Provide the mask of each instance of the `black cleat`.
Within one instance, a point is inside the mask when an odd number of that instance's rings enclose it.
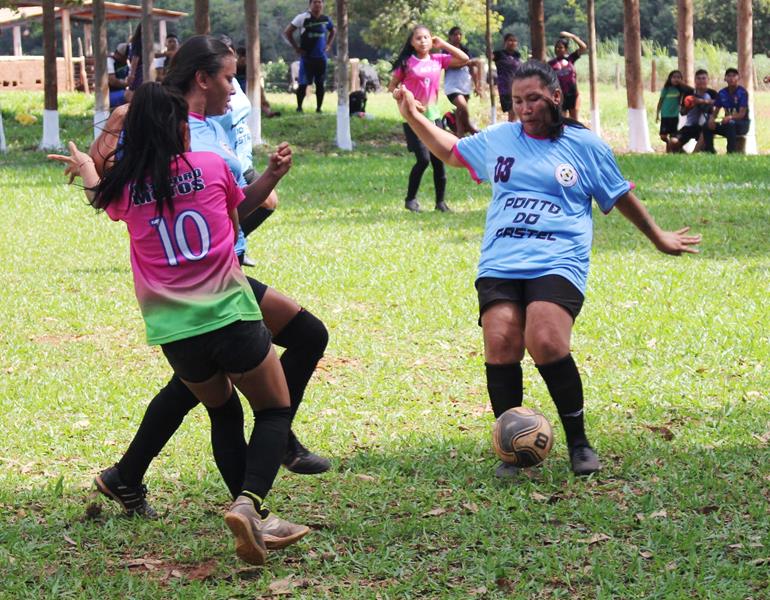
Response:
[[[589,445],[579,445],[569,449],[572,472],[579,476],[585,476],[599,471],[601,467],[597,454]]]
[[[147,487],[143,484],[128,486],[121,481],[116,465],[101,472],[94,480],[97,489],[104,495],[118,502],[129,516],[137,515],[151,519],[158,517],[157,512],[146,502]]]
[[[421,212],[420,206],[417,200],[413,199],[410,199],[405,201],[405,208],[410,211],[419,213],[420,212]]]
[[[309,451],[295,438],[290,442],[286,453],[282,462],[283,466],[290,471],[299,474],[319,474],[330,470],[331,466],[331,462],[326,458]]]
[[[511,464],[503,462],[500,462],[495,471],[495,476],[501,479],[511,480],[519,476],[520,468]]]
[[[435,204],[435,210],[440,212],[449,213],[453,212],[444,201],[442,201]]]

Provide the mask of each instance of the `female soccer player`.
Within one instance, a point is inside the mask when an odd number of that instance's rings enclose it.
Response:
[[[291,420],[290,400],[286,381],[253,292],[241,270],[232,246],[237,236],[239,213],[249,214],[291,167],[291,149],[284,142],[271,157],[267,171],[256,181],[250,198],[245,197],[224,160],[214,152],[189,152],[188,106],[181,94],[152,81],[138,88],[127,114],[119,158],[99,178],[92,160],[70,143],[71,156],[53,155],[48,156],[67,164],[66,175],[83,177],[86,193],[93,208],[104,210],[112,220],[126,222],[131,244],[131,260],[135,289],[146,327],[148,344],[159,345],[176,375],[201,403],[217,408],[230,399],[234,385],[246,396],[254,412],[254,425],[248,446],[245,474],[239,494],[224,518],[236,538],[236,553],[250,564],[264,564],[266,553],[262,520],[282,521],[262,507],[284,457]],[[308,533],[310,528],[281,521],[281,544],[291,544]]]
[[[468,62],[468,55],[438,37],[432,37],[430,32],[426,27],[419,25],[412,30],[404,46],[393,65],[393,75],[388,89],[392,92],[400,83],[411,92],[416,100],[420,111],[429,119],[436,124],[440,118],[438,103],[439,78],[443,69],[460,67]],[[425,146],[413,132],[407,121],[403,125],[407,144],[407,148],[415,154],[416,162],[411,171],[409,177],[405,208],[414,212],[420,212],[420,206],[416,198],[423,173],[430,163],[432,167],[436,201],[435,209],[442,212],[451,212],[445,201],[446,176],[443,163],[429,152]],[[431,49],[444,50],[448,53],[431,54]]]
[[[567,439],[572,469],[579,476],[599,471],[600,464],[584,430],[582,382],[569,348],[573,324],[583,304],[592,236],[591,198],[606,213],[615,207],[649,238],[658,250],[672,255],[695,251],[701,236],[687,235],[688,227],[672,232],[662,230],[632,192],[632,185],[621,176],[610,148],[580,123],[563,119],[560,109],[561,91],[555,70],[538,61],[528,61],[515,73],[512,88],[513,104],[520,121],[500,123],[462,140],[430,123],[421,113],[410,91],[402,87],[395,92],[401,114],[432,153],[451,166],[467,168],[475,181],[492,181],[492,200],[488,209],[476,284],[485,350],[487,386],[495,417],[523,402],[521,361],[526,349],[533,358],[557,408]],[[514,476],[516,469],[501,463],[497,470],[498,477]]]
[[[224,159],[241,187],[245,184],[238,159],[229,147],[226,134],[218,124],[205,116],[223,114],[233,89],[230,83],[235,73],[235,59],[226,45],[210,36],[194,36],[181,45],[162,84],[181,91],[190,107],[189,125],[192,149],[212,151]],[[102,472],[96,481],[100,491],[119,502],[127,512],[153,516],[155,512],[146,500],[146,489],[142,481],[149,466],[178,428],[189,411],[199,402],[175,374],[167,385],[153,398],[129,447],[118,463]],[[303,398],[306,386],[325,350],[328,334],[322,322],[291,299],[255,279],[246,277],[261,308],[266,325],[273,335],[273,343],[286,348],[280,359],[289,389],[293,419]],[[243,433],[243,414],[238,394],[236,390],[225,404],[215,408],[207,407],[212,426],[211,435],[215,461],[233,498],[240,492],[245,468],[246,444]],[[307,450],[290,430],[284,466],[295,473],[314,474],[327,471],[331,466],[328,460]],[[102,135],[93,143],[90,153],[99,172],[108,164],[122,131],[125,108],[121,107],[113,112]],[[252,185],[243,188],[247,197],[259,191]]]
[[[565,116],[578,120],[579,110],[579,94],[577,84],[577,76],[574,64],[587,49],[587,45],[578,36],[566,31],[562,31],[554,46],[555,57],[547,63],[556,71],[562,93],[562,101],[561,108]],[[569,40],[574,40],[578,47],[574,52],[569,53]]]

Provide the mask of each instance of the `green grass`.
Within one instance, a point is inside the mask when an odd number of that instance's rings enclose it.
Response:
[[[333,97],[324,116],[294,115],[290,95],[272,97],[285,115],[262,123],[267,141],[292,140],[297,150],[294,169],[280,185],[281,205],[276,215],[250,240],[250,252],[260,265],[251,271],[322,317],[330,331],[330,344],[297,419],[298,434],[310,447],[334,458],[333,472],[314,479],[281,472],[270,501],[282,515],[315,528],[302,543],[272,555],[265,569],[245,568],[234,556],[221,515],[229,500],[211,459],[206,412],[195,410],[148,472],[151,500],[165,515],[157,522],[123,519],[110,504],[96,518],[85,518],[93,474],[118,459],[138,424],[147,402],[170,375],[162,354],[146,347],[133,294],[124,228],[90,211],[76,189],[65,186],[59,169],[31,150],[40,133],[16,123],[8,112],[18,105],[39,113],[39,95],[0,94],[12,152],[0,159],[0,258],[4,266],[0,320],[0,463],[0,597],[250,598],[268,595],[290,576],[295,598],[768,598],[770,563],[770,379],[768,375],[770,267],[767,157],[622,155],[618,162],[664,228],[689,224],[705,236],[700,256],[663,257],[618,214],[595,217],[595,241],[587,301],[574,331],[573,350],[584,377],[589,430],[606,467],[598,477],[580,481],[570,474],[560,427],[551,458],[515,485],[496,482],[473,281],[489,188],[475,185],[459,169],[449,173],[450,215],[405,213],[401,205],[411,158],[404,152],[394,109],[385,96],[373,100],[374,120],[354,120],[355,154],[334,152]],[[556,424],[558,418],[530,359],[524,362],[526,404],[538,407]],[[89,136],[80,96],[68,96],[62,104],[64,138]],[[426,176],[421,193],[429,205],[433,187]],[[608,90],[606,123],[624,108],[612,108]]]

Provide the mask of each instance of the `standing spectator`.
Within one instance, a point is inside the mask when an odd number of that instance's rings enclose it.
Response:
[[[473,134],[479,132],[470,122],[468,102],[470,99],[472,88],[476,95],[480,95],[479,69],[476,60],[470,60],[466,65],[456,68],[447,68],[445,72],[444,84],[445,92],[449,100],[456,108],[456,135],[461,138],[468,133]],[[448,33],[448,43],[455,47],[460,49],[471,58],[470,50],[462,44],[463,33],[459,26],[453,26]]]
[[[521,65],[521,55],[518,49],[518,39],[513,33],[507,33],[504,37],[504,45],[503,49],[494,51],[493,56],[497,72],[497,84],[501,107],[503,111],[507,112],[509,122],[516,121],[517,117],[512,104],[512,83],[514,75]]]
[[[308,10],[296,16],[287,27],[284,32],[284,36],[300,57],[299,80],[299,85],[296,92],[297,96],[297,112],[303,112],[302,106],[307,87],[311,82],[314,84],[317,104],[316,112],[321,113],[325,89],[325,80],[327,60],[335,35],[335,31],[331,18],[323,14],[323,0],[310,0]],[[298,29],[300,41],[298,45],[293,34]]]
[[[577,80],[574,64],[587,49],[587,45],[578,36],[566,31],[559,32],[560,37],[556,42],[554,48],[555,57],[547,63],[556,71],[563,97],[562,102],[562,110],[564,115],[579,121],[579,110]],[[569,53],[569,39],[575,41],[578,47],[573,53]]]
[[[119,43],[111,57],[107,57],[107,68],[110,104],[110,109],[113,109],[123,104],[130,102],[133,92],[128,89],[128,84],[127,80],[129,75],[130,69],[128,62],[128,43]]]
[[[725,73],[726,87],[720,90],[714,105],[714,110],[703,132],[706,152],[715,153],[713,139],[715,134],[723,136],[727,139],[727,153],[738,152],[737,141],[738,136],[743,136],[748,132],[750,124],[748,105],[748,91],[738,84],[740,77],[739,71],[734,68],[728,68]],[[719,124],[716,123],[720,110],[724,110],[725,115]]]
[[[699,69],[695,74],[695,88],[692,94],[684,97],[682,106],[686,119],[683,127],[670,140],[676,152],[681,152],[683,147],[693,138],[698,142],[695,151],[703,149],[702,136],[703,127],[707,122],[717,96],[717,92],[709,87],[709,76],[707,70]]]
[[[156,59],[155,65],[156,69],[156,80],[161,82],[168,69],[171,60],[179,48],[179,39],[177,35],[173,33],[169,33],[166,37],[165,44],[165,51],[159,56]]]
[[[673,70],[669,74],[661,91],[656,110],[656,122],[660,122],[659,136],[666,145],[666,152],[670,153],[676,151],[675,143],[670,139],[677,134],[681,102],[685,95],[689,95],[692,90],[683,84],[683,76],[680,70]]]
[[[439,83],[441,71],[449,67],[457,67],[467,63],[468,57],[464,52],[438,37],[433,37],[425,26],[418,25],[411,31],[403,48],[394,62],[391,81],[388,88],[391,93],[399,86],[408,89],[413,95],[422,114],[432,122],[440,126],[438,103]],[[410,172],[408,180],[408,189],[405,201],[405,208],[413,212],[421,212],[417,194],[422,176],[429,164],[432,166],[435,195],[435,210],[442,212],[452,212],[445,202],[446,176],[443,162],[433,155],[414,133],[409,123],[405,121],[403,125],[408,150],[415,154],[416,162]],[[442,50],[448,53],[431,54],[432,49]]]
[[[142,42],[141,29],[141,23],[139,23],[136,28],[130,42],[129,50],[130,72],[127,80],[130,91],[136,90],[143,82]]]
[[[237,60],[236,67],[236,75],[235,79],[243,91],[247,91],[246,47],[240,45],[236,51]],[[260,85],[261,109],[262,115],[267,118],[271,118],[280,116],[280,112],[273,111],[266,97],[264,85]]]

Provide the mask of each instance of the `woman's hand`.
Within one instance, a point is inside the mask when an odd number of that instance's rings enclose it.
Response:
[[[65,169],[64,174],[69,176],[69,184],[72,184],[75,178],[83,175],[83,171],[87,169],[93,169],[95,172],[94,162],[89,155],[79,150],[73,141],[68,141],[70,156],[65,155],[51,154],[47,155],[48,159],[57,161],[65,164]]]
[[[415,99],[411,91],[410,91],[402,85],[400,85],[393,91],[393,96],[398,104],[399,110],[404,118],[414,114],[417,112],[421,113],[425,111],[424,105]]]
[[[443,39],[438,36],[433,36],[432,39],[432,47],[435,49],[440,49],[446,46],[447,44]]]
[[[683,253],[698,253],[699,249],[692,247],[702,242],[702,237],[700,234],[696,235],[686,235],[689,231],[691,227],[685,227],[675,231],[663,231],[655,243],[656,248],[663,253],[674,255],[680,255]]]
[[[269,158],[268,170],[270,174],[279,179],[283,177],[290,169],[292,165],[292,151],[287,141],[279,144],[279,145],[274,153]]]

